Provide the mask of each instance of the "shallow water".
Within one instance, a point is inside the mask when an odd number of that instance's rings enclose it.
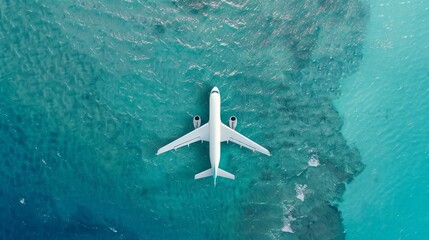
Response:
[[[0,3],[0,95],[0,184],[0,238],[13,239],[345,239],[344,228],[337,206],[347,184],[364,169],[357,148],[349,147],[341,132],[342,120],[332,102],[340,95],[340,81],[358,70],[363,57],[362,48],[369,15],[368,5],[359,1],[264,1],[182,1],[103,1],[68,2],[46,1],[5,1]],[[199,144],[155,157],[158,148],[192,129],[192,116],[198,114],[208,120],[208,92],[214,86],[218,86],[222,95],[222,118],[225,123],[230,115],[238,116],[238,130],[271,150],[273,156],[269,158],[232,145],[223,145],[221,167],[237,176],[235,181],[220,179],[215,189],[211,179],[193,180],[193,175],[209,167],[208,144]]]
[[[429,3],[425,1],[389,1],[373,0],[371,4],[371,17],[363,53],[365,57],[358,71],[352,76],[343,81],[342,94],[336,104],[344,120],[343,132],[349,143],[359,149],[366,167],[365,171],[348,186],[341,206],[348,239],[426,239],[429,234],[428,223],[429,176],[427,172],[429,165],[429,55],[429,30],[427,26],[429,19]]]

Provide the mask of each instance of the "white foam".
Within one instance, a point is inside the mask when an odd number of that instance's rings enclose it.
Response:
[[[291,227],[290,228],[290,223],[287,223],[281,230],[281,231],[290,233],[294,233]]]
[[[289,213],[295,208],[291,207],[292,208],[288,209],[289,214],[288,214],[287,218],[283,218],[283,221],[284,225],[281,230],[283,232],[294,233],[294,232],[291,227],[291,223],[297,219],[295,218]]]
[[[317,155],[312,155],[309,160],[308,163],[309,166],[312,167],[316,167],[320,165],[320,163],[317,157]]]
[[[295,184],[296,198],[297,198],[302,201],[304,201],[305,196],[304,195],[304,191],[306,190],[307,186],[308,185]]]
[[[223,0],[222,1],[222,2],[228,4],[228,5],[238,9],[242,9],[244,7],[248,4],[249,0],[245,1],[244,3],[238,4],[235,3],[231,1]]]

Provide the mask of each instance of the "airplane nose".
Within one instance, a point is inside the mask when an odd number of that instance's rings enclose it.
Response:
[[[217,87],[214,87],[211,91],[212,93],[216,91],[217,92],[219,93],[219,91]]]

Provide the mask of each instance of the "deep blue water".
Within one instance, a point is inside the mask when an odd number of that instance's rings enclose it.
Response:
[[[405,193],[388,184],[392,179],[379,177],[372,185],[364,180],[376,169],[380,176],[392,176],[411,165],[415,176],[408,181],[395,179],[402,189],[418,188],[414,209],[401,211],[408,214],[401,224],[403,232],[411,228],[412,219],[419,217],[419,234],[405,235],[391,230],[385,239],[424,239],[423,226],[428,217],[417,213],[427,196],[427,180],[422,171],[428,151],[426,125],[428,78],[426,30],[424,24],[428,7],[423,1],[394,3],[410,6],[406,11],[417,14],[410,19],[406,13],[389,15],[393,20],[380,26],[387,29],[394,23],[411,21],[379,36],[379,15],[387,15],[379,2],[353,0],[335,1],[205,1],[193,0],[157,1],[18,1],[0,1],[0,239],[358,239],[372,239],[380,222],[387,216],[393,222],[397,207],[411,206],[399,200],[389,205],[389,199]],[[208,118],[208,93],[213,86],[218,86],[222,95],[222,119],[225,123],[231,114],[238,117],[238,131],[267,147],[273,155],[269,158],[230,144],[222,146],[221,168],[236,175],[236,180],[220,179],[215,189],[211,179],[195,181],[193,175],[209,167],[208,144],[195,144],[190,147],[156,156],[156,149],[193,129],[191,117],[199,113],[205,122]],[[389,153],[393,147],[402,156],[388,173],[383,168],[393,157],[366,146],[376,144]],[[379,111],[377,101],[402,106],[398,109],[386,105]],[[384,160],[383,165],[373,166],[374,153]],[[410,111],[415,114],[404,115],[401,121],[384,121]],[[383,208],[385,216],[363,213]],[[395,42],[405,36],[415,44]],[[405,136],[378,142],[379,137],[390,139],[398,134]],[[392,94],[378,94],[390,86]],[[408,155],[421,164],[410,164]],[[362,194],[375,197],[362,201]],[[384,230],[397,229],[390,223]],[[396,148],[398,142],[404,142],[404,148]],[[384,69],[376,70],[376,65],[385,65]],[[399,7],[387,13],[401,12]],[[405,78],[415,80],[409,83],[401,80]],[[373,96],[384,96],[382,101]]]

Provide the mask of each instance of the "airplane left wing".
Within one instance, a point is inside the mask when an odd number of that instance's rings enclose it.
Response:
[[[164,153],[173,149],[175,150],[179,148],[184,146],[189,145],[197,141],[209,141],[209,123],[207,123],[202,126],[194,130],[174,141],[168,144],[161,148],[157,151],[157,155]]]
[[[221,128],[221,142],[228,141],[234,142],[235,143],[243,147],[245,147],[253,151],[257,151],[262,153],[268,156],[271,156],[270,152],[266,149],[258,144],[239,133],[231,128],[222,123]]]

